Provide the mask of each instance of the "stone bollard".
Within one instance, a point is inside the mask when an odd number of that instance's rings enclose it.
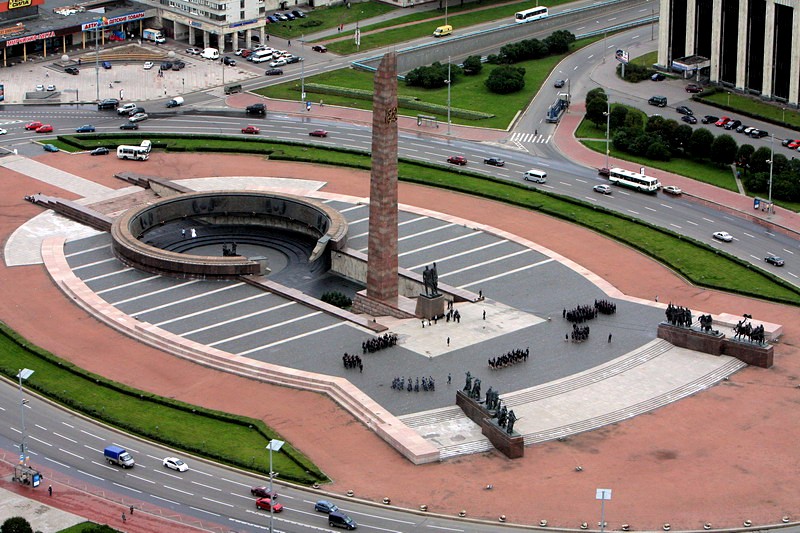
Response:
[[[628,524],[624,524],[621,526],[621,530],[624,531],[630,531],[630,525]]]
[[[506,521],[506,516],[504,515],[500,515],[499,518],[499,522],[503,523],[504,522]]]
[[[347,496],[349,497],[353,497],[354,495],[354,491],[352,490],[348,490],[346,493]]]
[[[751,520],[748,519],[743,522],[743,526],[746,527],[751,527],[752,525],[752,524]]]
[[[459,513],[458,512],[459,517],[465,517],[467,513],[466,512],[466,511],[462,509]]]
[[[712,524],[708,522],[707,522],[703,525],[703,529],[706,530],[710,530],[712,528]]]
[[[543,519],[541,521],[540,519],[539,526],[542,527],[546,527],[548,523],[547,520]]]
[[[581,531],[582,530],[584,530],[588,529],[588,523],[586,522],[582,522],[580,526]]]
[[[663,526],[663,530],[665,531],[669,531],[671,528],[670,524],[669,523],[665,523]]]
[[[389,505],[391,502],[390,498],[386,497],[383,498],[383,503]]]
[[[423,512],[427,512],[428,508],[428,506],[424,504],[423,504],[418,508]]]

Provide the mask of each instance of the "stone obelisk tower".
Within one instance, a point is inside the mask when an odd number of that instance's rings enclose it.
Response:
[[[396,54],[390,51],[383,58],[377,70],[374,81],[372,144],[372,168],[371,173],[368,254],[367,296],[394,306],[398,295],[398,194],[397,190],[398,178],[397,73]]]

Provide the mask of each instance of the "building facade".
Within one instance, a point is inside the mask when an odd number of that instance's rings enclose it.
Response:
[[[800,94],[800,0],[660,0],[660,11],[658,64],[668,69],[683,70],[680,59],[692,56],[705,58],[710,81],[742,91],[785,102],[797,107]]]

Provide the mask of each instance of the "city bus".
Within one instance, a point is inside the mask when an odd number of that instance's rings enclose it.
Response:
[[[515,21],[518,23],[524,23],[533,21],[545,18],[549,15],[548,8],[543,6],[533,8],[529,9],[518,12],[515,15]]]
[[[630,188],[644,193],[655,194],[661,186],[660,182],[655,178],[644,175],[644,168],[642,168],[642,173],[638,173],[619,168],[613,168],[609,170],[609,181],[614,184],[624,187]]]

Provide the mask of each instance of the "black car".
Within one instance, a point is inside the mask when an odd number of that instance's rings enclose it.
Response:
[[[747,130],[748,126],[745,124],[741,124],[736,128],[736,132],[739,133],[743,133],[746,128]]]
[[[138,123],[134,122],[125,122],[127,123],[123,123],[120,127],[121,130],[137,130],[140,128],[139,127]]]
[[[293,10],[292,13],[295,17],[299,18],[303,18],[306,16],[304,12],[300,10]]]
[[[67,73],[73,75],[78,75],[80,71],[79,70],[77,67],[75,67],[69,66],[71,67],[67,67],[63,70]]]
[[[324,53],[327,52],[327,48],[323,45],[314,45],[313,47],[312,45],[312,50],[318,52]]]
[[[164,62],[162,62],[160,66],[160,70],[164,71],[167,70],[171,70],[173,66],[172,62],[166,61]]]
[[[249,114],[261,115],[265,115],[266,111],[266,106],[262,103],[256,103],[246,107],[246,113]]]
[[[119,104],[119,100],[111,98],[112,99],[105,99],[99,102],[98,102],[97,106],[98,110],[112,109],[116,110]]]
[[[101,155],[105,155],[109,154],[109,149],[106,147],[98,147],[90,151],[90,155],[94,156]]]
[[[265,71],[265,75],[268,76],[282,75],[283,74],[283,70],[278,68],[272,68]]]
[[[711,124],[716,123],[719,119],[719,117],[711,115],[705,115],[700,121],[704,124]]]
[[[289,56],[291,57],[285,58],[287,64],[290,64],[297,63],[303,60],[303,58],[302,57],[294,56]]]
[[[736,119],[729,122],[724,125],[724,129],[729,130],[734,130],[739,127],[742,123],[741,120]]]
[[[691,109],[686,106],[680,106],[676,108],[677,112],[684,115],[693,115],[693,111]]]
[[[657,73],[652,74],[650,78],[652,81],[662,81],[665,79],[665,75],[657,72]]]
[[[223,58],[223,62],[225,65],[234,66],[236,65],[236,61],[228,56],[226,56]]]
[[[506,163],[501,159],[497,157],[491,157],[489,158],[485,158],[484,160],[484,164],[490,165],[492,166],[503,167]]]
[[[565,80],[561,79],[554,81],[554,87],[556,88],[560,88],[564,87],[565,83]]]
[[[781,257],[770,255],[764,258],[765,262],[766,262],[775,266],[784,266],[785,262]]]
[[[685,115],[681,117],[681,120],[689,124],[696,124],[697,122],[697,118],[692,115]]]
[[[146,110],[142,107],[136,107],[127,112],[128,116],[132,116],[141,113],[146,113]]]
[[[173,71],[178,71],[183,69],[187,65],[182,60],[178,60],[173,63],[173,64],[171,68]]]
[[[763,130],[756,129],[752,131],[751,131],[749,135],[753,138],[762,138],[768,136],[769,134],[767,131]]]

